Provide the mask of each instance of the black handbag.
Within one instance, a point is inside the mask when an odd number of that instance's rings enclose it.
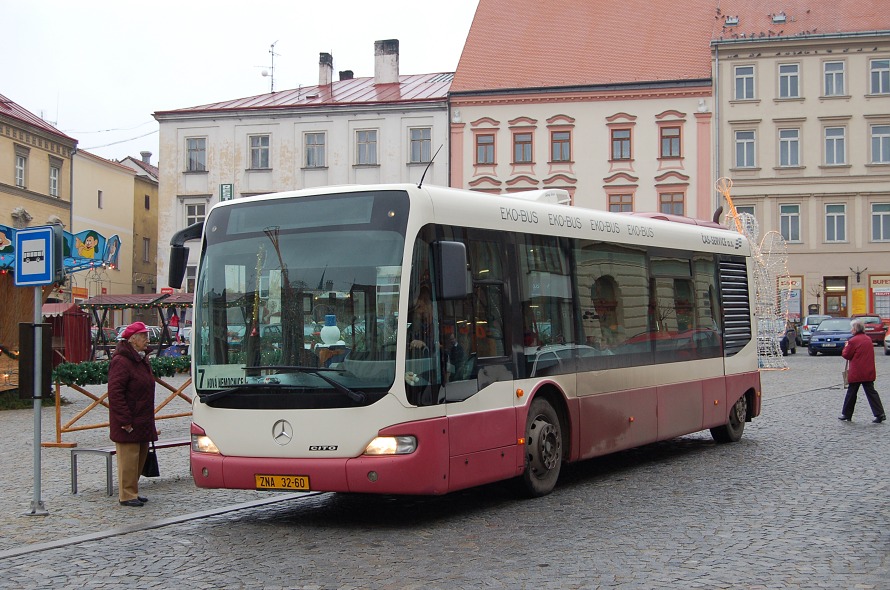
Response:
[[[145,477],[159,477],[160,475],[154,440],[152,441],[142,470],[141,475]]]

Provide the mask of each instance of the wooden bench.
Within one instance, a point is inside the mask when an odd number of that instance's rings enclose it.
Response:
[[[98,448],[71,448],[71,493],[76,495],[78,487],[77,479],[78,459],[78,455],[83,454],[91,454],[104,456],[106,460],[106,489],[108,497],[113,495],[113,473],[112,458],[117,452],[116,446]],[[159,449],[191,445],[191,438],[183,438],[181,439],[159,440],[155,442],[155,448]]]

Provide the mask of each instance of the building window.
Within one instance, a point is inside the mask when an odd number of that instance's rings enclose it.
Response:
[[[845,93],[845,85],[844,74],[845,66],[844,62],[825,62],[824,67],[824,96],[843,96]]]
[[[873,125],[871,128],[871,162],[875,164],[886,164],[890,163],[890,125]]]
[[[753,217],[755,216],[755,205],[740,205],[735,207],[737,215],[747,214]]]
[[[843,165],[846,163],[845,156],[845,127],[830,127],[825,129],[825,165]]]
[[[568,131],[553,131],[551,134],[551,162],[571,162],[571,133]]]
[[[872,241],[890,241],[890,203],[873,203],[871,208],[872,226]]]
[[[779,134],[780,160],[779,165],[783,167],[795,167],[800,166],[800,129],[780,129]]]
[[[871,94],[886,94],[890,93],[890,60],[886,59],[870,60],[871,84]]]
[[[356,165],[378,165],[377,150],[377,130],[358,130],[356,133]]]
[[[633,195],[629,194],[613,194],[609,196],[609,212],[633,212]]]
[[[186,228],[187,227],[196,223],[202,223],[205,221],[206,213],[206,203],[186,203],[185,206]]]
[[[186,288],[186,292],[190,293],[194,293],[195,289],[197,274],[197,266],[187,266],[186,271],[185,282]]]
[[[737,66],[735,69],[735,100],[747,100],[754,99],[754,66]]]
[[[26,184],[25,184],[27,160],[26,156],[16,155],[15,164],[15,185],[20,188],[25,188]]]
[[[665,214],[680,215],[685,215],[684,197],[683,193],[659,193],[660,208],[660,212]]]
[[[752,129],[748,131],[735,131],[736,158],[735,165],[738,168],[751,168],[755,166],[755,133]]]
[[[431,128],[426,127],[424,128],[414,128],[410,129],[410,163],[428,163],[431,159]]]
[[[842,242],[846,241],[845,230],[845,213],[846,205],[842,204],[829,204],[825,206],[826,218],[826,225],[825,234],[827,242]]]
[[[611,129],[612,160],[631,160],[631,129]]]
[[[661,127],[660,132],[661,141],[660,154],[660,158],[677,158],[681,157],[681,131],[679,127]]]
[[[513,133],[514,151],[514,164],[529,164],[533,162],[532,157],[533,150],[532,147],[532,133],[522,132],[524,133]]]
[[[147,195],[144,195],[144,206],[145,210],[150,210],[150,195],[145,194]]]
[[[495,164],[494,153],[494,135],[486,134],[476,135],[476,164]]]
[[[250,151],[250,169],[270,169],[270,135],[256,135],[249,137]]]
[[[104,205],[103,200],[103,191],[98,189],[97,194],[97,207],[98,209],[102,209]]]
[[[782,237],[788,242],[800,242],[800,205],[795,204],[793,205],[780,205],[780,229]]]
[[[150,238],[143,238],[143,243],[142,262],[146,263],[150,262],[151,242]]]
[[[206,171],[206,138],[186,138],[187,149],[187,171],[192,172],[201,172]]]
[[[320,168],[326,166],[325,153],[325,133],[305,133],[306,168]]]
[[[60,169],[55,166],[50,166],[49,183],[49,195],[53,197],[59,197],[59,187]]]
[[[779,64],[779,92],[780,98],[799,98],[799,64]]]

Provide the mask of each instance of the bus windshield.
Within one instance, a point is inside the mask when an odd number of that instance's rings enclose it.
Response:
[[[213,209],[205,222],[205,246],[197,279],[192,350],[195,357],[195,387],[201,398],[219,400],[219,404],[242,407],[231,399],[243,396],[311,397],[314,407],[336,406],[381,398],[394,382],[396,329],[408,207],[408,196],[400,190],[284,198],[246,202]],[[283,407],[300,407],[291,400]]]

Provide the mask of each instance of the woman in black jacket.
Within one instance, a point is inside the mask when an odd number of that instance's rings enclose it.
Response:
[[[143,506],[148,499],[138,495],[138,483],[151,441],[157,440],[154,412],[155,381],[148,358],[148,329],[143,322],[134,322],[123,331],[109,366],[108,383],[110,438],[116,445],[118,461],[119,503],[123,506]]]

